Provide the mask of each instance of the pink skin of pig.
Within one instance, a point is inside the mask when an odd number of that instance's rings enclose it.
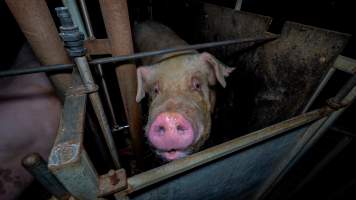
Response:
[[[147,66],[142,66],[137,69],[138,85],[136,101],[140,102],[145,95],[145,93],[149,93],[149,113],[148,122],[146,126],[146,135],[150,144],[158,155],[164,160],[170,161],[182,158],[198,150],[209,137],[211,122],[211,115],[213,111],[215,102],[215,93],[213,88],[218,81],[224,88],[226,84],[225,78],[234,70],[225,66],[210,54],[205,52],[200,54],[195,51],[186,51],[145,59],[142,62]],[[135,26],[135,41],[140,51],[149,51],[178,46],[187,45],[184,41],[177,36],[174,32],[167,27],[152,21],[148,21]]]
[[[59,123],[61,108],[61,102],[57,97],[53,88],[45,73],[38,73],[34,74],[2,78],[0,80],[0,175],[0,200],[9,200],[16,199],[26,187],[30,184],[33,179],[31,175],[22,167],[21,162],[22,158],[29,153],[36,152],[40,153],[43,158],[47,159],[55,138]],[[12,69],[36,67],[40,65],[34,56],[29,46],[24,46],[21,50]]]

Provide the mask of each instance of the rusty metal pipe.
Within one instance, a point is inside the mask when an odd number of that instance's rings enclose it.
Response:
[[[141,168],[143,165],[143,142],[142,123],[140,106],[135,100],[137,87],[136,66],[132,64],[125,64],[115,69],[117,76],[125,111],[126,117],[128,121],[132,142],[132,146],[137,159],[138,164]],[[103,16],[108,37],[111,43],[112,51],[112,56],[132,54],[134,52],[132,40],[128,9],[126,0],[100,0],[100,5]]]
[[[64,200],[69,198],[70,194],[66,189],[59,181],[52,172],[48,169],[46,161],[37,153],[33,153],[26,155],[22,160],[22,164],[23,166],[44,188],[52,194],[58,199],[60,200]]]
[[[35,54],[41,63],[45,65],[64,64],[71,62],[67,55],[59,36],[54,22],[47,6],[45,0],[28,0],[24,1],[6,0],[7,5],[15,18],[21,29],[31,46]],[[50,75],[50,78],[55,87],[57,92],[63,101],[65,91],[70,85],[71,81],[70,74],[64,73],[59,74],[54,74]]]

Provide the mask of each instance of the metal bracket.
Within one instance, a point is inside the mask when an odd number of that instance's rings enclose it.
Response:
[[[329,107],[335,110],[337,110],[341,108],[346,107],[348,104],[335,101],[335,99],[333,98],[331,98],[327,100],[326,103]]]
[[[69,87],[65,95],[68,96],[75,96],[97,92],[99,88],[98,85],[94,84],[87,83],[85,86],[83,85],[73,88],[74,87]]]
[[[98,197],[101,197],[106,196],[111,194],[116,193],[127,188],[128,185],[127,182],[126,174],[124,169],[121,169],[117,170],[111,170],[106,174],[99,177],[99,184],[98,193]]]

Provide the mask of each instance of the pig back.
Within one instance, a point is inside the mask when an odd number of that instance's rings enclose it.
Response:
[[[146,21],[141,23],[136,24],[134,28],[134,34],[135,44],[138,51],[141,52],[160,50],[162,49],[189,45],[169,28],[162,24],[152,21]],[[178,52],[144,58],[142,61],[144,65],[156,63],[168,58],[179,55],[192,53],[196,53],[196,51],[181,51],[183,52]]]

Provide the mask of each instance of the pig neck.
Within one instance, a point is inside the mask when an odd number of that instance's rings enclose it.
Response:
[[[141,23],[136,24],[134,28],[134,33],[135,43],[137,48],[139,52],[143,52],[160,50],[170,48],[186,46],[189,45],[182,39],[173,31],[168,27],[162,24],[158,23],[154,21],[146,21]],[[175,53],[166,54],[158,56],[154,56],[142,59],[142,62],[144,65],[148,65],[160,62],[166,59],[174,57],[180,55],[191,53],[198,53],[193,50],[192,51],[174,52]]]

